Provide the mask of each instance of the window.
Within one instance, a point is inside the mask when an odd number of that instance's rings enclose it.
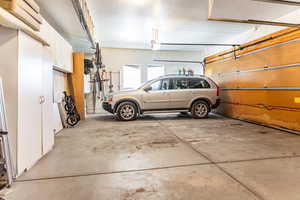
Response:
[[[155,91],[160,90],[161,82],[162,81],[157,81],[153,83],[149,86],[153,89],[150,90]]]
[[[196,78],[193,78],[189,79],[189,88],[192,89],[197,89],[206,88],[210,88],[210,84],[204,79]]]
[[[184,78],[179,78],[177,79],[173,79],[173,84],[172,89],[188,89],[188,79]]]
[[[136,88],[140,86],[141,82],[141,70],[139,66],[123,66],[123,70],[122,72],[123,78],[122,76],[123,83],[123,87],[121,88]]]
[[[169,88],[169,79],[164,79],[163,81],[162,79],[161,86],[161,90],[168,90]]]
[[[155,82],[150,85],[152,87],[152,91],[163,90],[168,90],[169,88],[169,79],[163,79],[165,80],[160,80]]]

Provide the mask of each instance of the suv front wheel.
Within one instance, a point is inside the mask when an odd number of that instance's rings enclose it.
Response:
[[[131,121],[137,119],[138,115],[138,110],[135,104],[131,102],[124,102],[119,105],[118,106],[116,112],[116,116],[118,120],[125,121]]]
[[[204,102],[206,101],[198,100],[200,101],[196,101],[192,106],[191,112],[193,117],[197,119],[199,119],[206,118],[208,115],[210,111],[210,107],[209,107],[208,103]]]

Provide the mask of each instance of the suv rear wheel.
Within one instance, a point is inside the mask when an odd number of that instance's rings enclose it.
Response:
[[[209,107],[208,103],[202,100],[199,100],[195,102],[192,106],[191,112],[193,117],[197,119],[199,119],[206,118],[208,115],[210,111],[210,107]]]
[[[134,103],[130,102],[122,102],[117,108],[116,115],[118,120],[125,121],[131,121],[137,119],[138,114],[138,110],[137,107]]]

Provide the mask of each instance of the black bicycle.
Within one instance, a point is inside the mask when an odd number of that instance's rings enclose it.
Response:
[[[71,126],[73,127],[74,126],[80,121],[80,116],[77,111],[76,107],[73,100],[71,96],[68,96],[66,92],[62,92],[64,93],[64,100],[65,104],[64,108],[67,114],[67,116],[66,123]]]

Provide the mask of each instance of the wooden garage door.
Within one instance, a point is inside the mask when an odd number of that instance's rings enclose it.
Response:
[[[234,54],[229,52],[225,57],[218,54],[206,58],[206,63],[205,74],[213,79],[219,84],[222,89],[222,103],[218,110],[219,113],[236,118],[289,129],[293,130],[300,131],[300,36],[300,31],[294,31],[294,29],[285,29],[285,30],[266,36],[260,40],[271,39],[249,47],[236,52],[237,58],[234,58]],[[244,44],[248,47],[252,43]],[[253,44],[257,43],[257,39]]]

